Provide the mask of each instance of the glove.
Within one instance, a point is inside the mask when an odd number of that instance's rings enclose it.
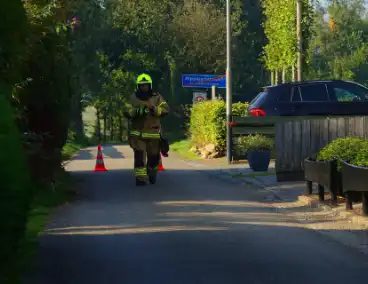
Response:
[[[154,115],[155,111],[155,106],[151,104],[149,106],[148,104],[148,109],[151,114]]]

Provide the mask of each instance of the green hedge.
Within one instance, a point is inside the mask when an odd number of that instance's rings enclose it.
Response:
[[[193,105],[190,112],[189,135],[193,144],[199,147],[212,143],[219,149],[225,149],[226,125],[226,106],[224,100],[216,100],[214,101],[207,101],[199,103]],[[248,103],[235,103],[233,106],[233,115],[247,116]]]
[[[344,160],[352,164],[359,166],[368,166],[368,139],[355,137],[347,137],[345,138],[339,138],[333,141],[325,147],[319,152],[317,156],[317,160],[323,161],[330,160],[337,160],[338,166],[338,170],[340,170]]]
[[[22,151],[20,137],[15,124],[11,107],[4,95],[0,94],[0,166],[1,164],[0,175],[1,187],[0,194],[0,216],[1,220],[0,229],[0,283],[5,283],[7,278],[12,275],[11,269],[19,242],[23,236],[28,212],[31,195],[30,182],[26,165]]]

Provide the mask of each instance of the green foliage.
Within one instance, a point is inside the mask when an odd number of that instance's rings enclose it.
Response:
[[[191,136],[191,140],[194,144],[199,146],[203,146],[210,143],[214,143],[218,148],[224,148],[225,127],[225,105],[224,101],[207,101],[200,103],[194,104],[191,110],[190,123],[189,131]]]
[[[226,116],[226,106],[224,100],[217,100],[215,101],[207,101],[195,104],[191,109],[189,128],[189,133],[193,144],[199,147],[212,143],[219,149],[222,150],[225,148]],[[246,103],[237,103],[235,106],[233,115],[246,115],[248,104]]]
[[[1,8],[0,11],[0,19],[1,17],[0,26],[0,88],[9,87],[10,84],[14,84],[18,79],[19,81],[21,75],[19,71],[20,63],[26,43],[25,40],[27,29],[27,24],[25,12],[22,3],[22,1],[18,0],[6,1],[8,0],[1,0],[0,3]]]
[[[232,112],[234,116],[239,116],[244,117],[248,115],[248,108],[249,104],[245,102],[239,102],[237,103],[233,103],[232,106]]]
[[[333,79],[356,80],[363,84],[367,83],[366,75],[368,71],[368,64],[367,57],[368,53],[367,36],[367,30],[368,26],[361,16],[366,12],[361,0],[352,0],[350,1],[341,1],[333,3],[328,6],[327,10],[320,8],[315,12],[315,19],[313,28],[314,32],[309,51],[310,64],[308,70],[308,79]],[[328,22],[324,21],[326,12],[329,18]]]
[[[272,151],[274,148],[274,139],[270,138],[263,135],[257,134],[256,135],[252,135],[244,136],[239,137],[237,143],[236,148],[235,150],[238,156],[242,156],[245,157],[249,151]]]
[[[345,161],[355,163],[359,163],[361,166],[364,161],[361,153],[366,152],[368,148],[368,139],[361,138],[355,137],[347,137],[345,138],[340,138],[333,141],[319,152],[317,156],[317,160],[321,161],[336,160],[338,164],[338,170],[341,170],[342,164]]]
[[[264,61],[268,70],[273,70],[278,71],[295,66],[297,57],[296,17],[296,0],[263,0],[264,13],[267,19],[264,24],[264,29],[268,42],[264,48]],[[303,49],[305,52],[308,48],[309,40],[311,36],[311,26],[313,15],[313,10],[308,0],[302,0],[302,27]]]
[[[366,146],[366,147],[359,152],[358,152],[356,156],[349,161],[349,163],[357,166],[364,167],[368,167],[368,142]]]
[[[0,163],[2,167],[0,174],[1,185],[0,196],[0,216],[1,220],[0,231],[0,281],[1,283],[11,276],[14,263],[14,256],[18,247],[18,244],[24,232],[27,213],[32,191],[30,186],[30,182],[20,142],[20,136],[16,128],[14,121],[14,117],[9,103],[2,92],[0,98],[0,149],[3,149],[0,153]]]

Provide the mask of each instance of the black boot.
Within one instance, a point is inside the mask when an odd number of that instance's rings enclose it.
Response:
[[[149,180],[150,184],[155,184],[156,182],[156,176],[157,178],[156,174],[151,175],[149,176]]]
[[[136,179],[136,186],[146,186],[147,184],[147,182],[145,181],[141,181],[143,180]]]

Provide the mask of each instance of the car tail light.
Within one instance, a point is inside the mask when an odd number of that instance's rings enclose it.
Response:
[[[266,116],[266,115],[265,111],[259,108],[253,108],[255,109],[251,109],[249,112],[250,115],[258,117],[256,116]]]

